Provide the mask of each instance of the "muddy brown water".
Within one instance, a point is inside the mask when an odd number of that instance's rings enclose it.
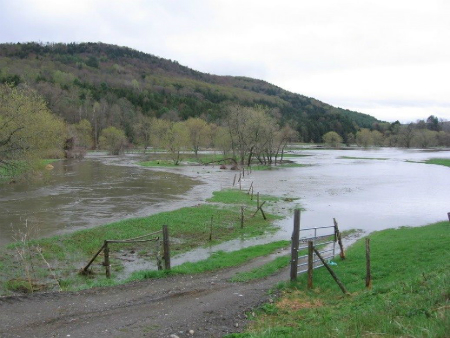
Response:
[[[46,173],[43,180],[34,182],[23,182],[1,186],[0,203],[0,245],[6,244],[21,236],[20,232],[25,232],[34,237],[41,237],[90,227],[132,217],[144,216],[159,211],[169,210],[183,204],[185,194],[201,183],[189,177],[173,173],[147,170],[131,163],[134,156],[126,156],[122,158],[114,158],[99,154],[91,155],[83,160],[69,160],[53,163],[54,169]]]

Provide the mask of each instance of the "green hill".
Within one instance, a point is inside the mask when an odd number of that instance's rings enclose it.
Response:
[[[345,140],[348,133],[356,131],[358,127],[371,127],[377,120],[371,116],[335,107],[311,98],[290,92],[264,81],[243,77],[221,76],[202,73],[181,65],[177,62],[161,58],[125,47],[121,47],[102,43],[46,43],[14,43],[0,45],[0,83],[25,84],[35,89],[44,96],[51,110],[70,123],[77,123],[82,119],[95,120],[98,128],[103,129],[112,125],[121,127],[132,142],[133,138],[133,125],[139,114],[185,120],[189,117],[201,117],[210,122],[220,122],[225,105],[238,103],[245,106],[261,105],[270,107],[281,123],[288,123],[299,131],[303,141],[321,142],[322,135],[329,131],[337,131]]]

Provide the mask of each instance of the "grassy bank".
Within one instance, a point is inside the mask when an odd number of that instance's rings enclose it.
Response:
[[[197,262],[187,262],[175,267],[169,271],[157,271],[153,270],[149,271],[140,271],[133,273],[131,277],[127,280],[131,281],[149,278],[161,278],[167,276],[182,274],[193,274],[217,270],[240,265],[254,258],[268,255],[279,249],[289,246],[289,241],[278,241],[263,245],[257,245],[231,252],[227,252],[219,251],[212,254],[210,258]],[[258,277],[268,276],[269,275],[285,265],[286,257],[280,257],[284,264],[279,264],[271,269],[265,269],[259,273]],[[242,281],[241,273],[232,279],[232,281]],[[245,280],[251,279],[250,277]]]
[[[324,268],[314,271],[314,290],[306,289],[307,280],[305,275],[300,276],[298,282],[284,287],[281,298],[277,302],[263,306],[254,319],[246,333],[238,334],[230,337],[399,337],[447,337],[450,330],[450,224],[446,221],[423,227],[394,229],[377,232],[370,235],[371,243],[371,261],[373,281],[373,288],[369,290],[365,288],[365,253],[364,240],[359,241],[347,251],[347,259],[343,261],[337,260],[339,265],[332,267],[352,295],[347,296],[343,294]]]
[[[121,240],[140,236],[160,230],[164,224],[169,225],[172,256],[200,246],[206,246],[237,238],[257,236],[275,230],[271,222],[280,217],[266,212],[267,220],[263,219],[260,213],[252,217],[256,209],[256,197],[252,201],[249,195],[239,190],[225,190],[220,192],[215,192],[213,196],[207,203],[141,218],[129,219],[90,229],[78,231],[70,234],[29,241],[25,235],[23,241],[10,245],[1,253],[2,269],[0,270],[1,294],[19,290],[27,291],[56,288],[68,290],[88,287],[97,283],[98,277],[104,275],[104,269],[101,265],[102,257],[98,258],[92,270],[94,274],[88,277],[80,276],[77,273],[101,247],[105,239]],[[131,259],[155,263],[160,247],[159,242],[120,244],[111,245],[112,260],[111,261],[113,277],[117,277],[124,268],[124,263]],[[260,195],[260,201],[266,201],[265,206],[275,206],[279,199],[270,196]],[[241,227],[241,205],[244,205],[244,226]],[[107,284],[115,284],[114,279],[101,282]]]
[[[350,159],[367,160],[388,160],[388,158],[379,158],[363,157],[358,157],[344,156],[340,156],[337,158],[342,159]]]
[[[450,167],[450,159],[442,159],[436,158],[434,159],[430,159],[426,161],[425,162],[425,163],[430,164],[441,165],[445,166]]]

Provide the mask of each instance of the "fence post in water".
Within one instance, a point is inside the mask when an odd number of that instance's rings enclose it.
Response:
[[[104,242],[104,264],[106,272],[106,277],[109,278],[110,278],[110,266],[109,251],[108,242],[106,239]]]
[[[169,233],[167,225],[163,225],[163,246],[164,266],[165,270],[169,270],[171,269],[170,256],[169,234]]]
[[[447,213],[449,221],[450,223],[450,212]]]
[[[313,261],[313,249],[314,251],[313,241],[308,241],[308,288],[311,289],[313,288],[313,268],[314,270]]]
[[[366,238],[365,242],[366,256],[366,288],[371,289],[372,287],[371,271],[370,260],[370,238]]]
[[[300,229],[300,211],[299,209],[295,209],[294,214],[294,218],[293,231],[291,241],[292,239],[291,250],[291,263],[290,280],[294,282],[297,278],[298,258],[299,237]]]
[[[234,187],[236,182],[236,178],[237,174],[235,174],[234,177],[233,183],[233,187]]]
[[[342,241],[342,237],[338,227],[338,224],[335,218],[333,218],[335,230],[335,235],[337,238],[340,249],[340,257],[343,261],[345,258],[345,252],[344,247]]]

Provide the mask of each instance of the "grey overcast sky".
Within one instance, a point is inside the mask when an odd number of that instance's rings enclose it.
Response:
[[[382,120],[408,122],[427,118],[430,114],[450,121],[450,0],[270,0],[67,0],[0,0],[0,42],[104,42],[129,47],[161,57],[177,61],[181,64],[203,72],[220,75],[246,76],[261,79],[293,92],[315,98],[338,107],[354,110],[374,116]]]

